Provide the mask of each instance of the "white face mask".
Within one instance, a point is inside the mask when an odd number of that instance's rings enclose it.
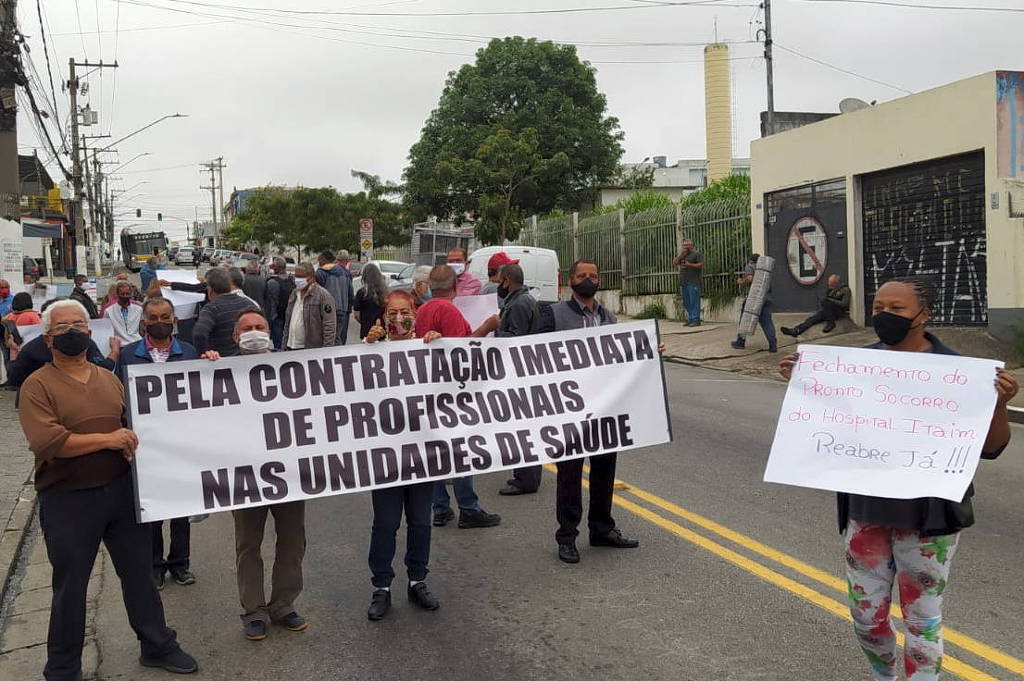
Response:
[[[449,267],[451,267],[457,276],[461,276],[464,272],[466,267],[465,263],[448,263]]]
[[[271,340],[268,333],[260,330],[252,330],[240,334],[238,345],[242,354],[252,354],[265,352],[271,348]]]
[[[304,278],[295,278],[295,286],[297,290],[301,291],[306,288],[308,284],[308,280]]]

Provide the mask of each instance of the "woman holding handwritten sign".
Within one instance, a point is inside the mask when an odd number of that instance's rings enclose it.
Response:
[[[907,634],[903,663],[908,681],[931,681],[938,678],[942,655],[941,613],[942,597],[949,575],[951,561],[957,547],[960,531],[974,524],[972,484],[961,503],[935,498],[895,499],[838,493],[839,527],[845,538],[850,607],[856,634],[872,666],[876,681],[897,680],[896,638],[889,615],[893,586],[897,583]],[[868,347],[896,351],[958,355],[925,329],[931,314],[933,291],[923,279],[900,279],[887,282],[875,293],[872,322],[880,342]],[[1009,443],[1010,435],[1007,404],[1019,391],[1014,374],[999,368],[994,379],[997,401],[981,457],[994,460]],[[792,354],[781,360],[781,374],[788,380],[799,356]]]

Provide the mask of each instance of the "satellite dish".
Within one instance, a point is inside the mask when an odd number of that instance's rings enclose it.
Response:
[[[839,107],[840,112],[844,114],[859,111],[870,107],[871,105],[861,99],[855,98],[845,98],[840,102]]]

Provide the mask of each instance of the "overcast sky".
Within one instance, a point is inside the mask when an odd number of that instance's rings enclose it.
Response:
[[[625,162],[663,154],[671,159],[705,157],[702,44],[717,39],[732,43],[736,156],[748,156],[750,140],[759,135],[758,113],[765,108],[765,66],[755,37],[764,15],[753,0],[714,0],[670,6],[644,0],[143,0],[41,0],[60,117],[66,122],[69,104],[60,83],[67,78],[68,59],[118,61],[121,68],[89,74],[89,92],[80,101],[99,111],[100,124],[84,134],[112,134],[111,142],[164,115],[178,111],[190,117],[168,120],[120,144],[108,160],[124,162],[143,152],[152,153],[127,165],[114,186],[131,190],[117,210],[161,211],[167,216],[208,219],[211,208],[198,163],[223,155],[225,190],[271,184],[360,188],[349,172],[353,167],[399,181],[409,148],[438,99],[447,74],[467,62],[488,37],[519,35],[579,44],[579,55],[596,66],[598,87],[607,95],[609,113],[619,118],[625,135]],[[818,0],[773,0],[772,17],[776,44],[775,97],[777,111],[834,111],[843,97],[882,101],[994,69],[1024,69],[1024,13],[914,9]],[[49,93],[49,82],[35,1],[20,0],[20,30],[30,38],[32,60]],[[22,110],[19,128],[21,154],[37,147],[44,160],[49,156]],[[929,4],[1020,7],[1020,0],[929,0]],[[600,8],[604,11],[524,14],[529,10]],[[849,75],[793,54],[783,47],[865,77]],[[296,14],[273,10],[327,11],[335,14]],[[502,12],[518,13],[456,16],[460,12]],[[133,214],[119,219],[120,225],[138,222]],[[171,219],[161,227],[178,235]]]

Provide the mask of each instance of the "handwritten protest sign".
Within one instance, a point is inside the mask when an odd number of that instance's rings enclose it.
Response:
[[[997,361],[927,353],[896,352],[831,346],[802,345],[788,386],[765,474],[764,481],[888,498],[937,497],[961,502],[973,477],[990,424],[996,400],[995,370],[1003,364]]]
[[[648,321],[518,338],[416,340],[242,356],[210,361],[133,365],[126,367],[131,426],[139,438],[135,467],[141,521],[147,521],[450,478],[660,444],[671,440],[656,324]]]

